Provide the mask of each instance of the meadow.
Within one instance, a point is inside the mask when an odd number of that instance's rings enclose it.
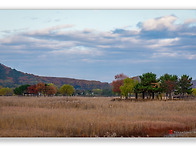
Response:
[[[9,96],[11,97],[1,96],[0,99],[0,137],[163,137],[169,134],[169,130],[173,130],[175,132],[187,132],[182,135],[182,137],[196,137],[196,100],[177,100],[159,101],[161,100],[135,101],[126,100],[118,101],[113,101],[114,98],[100,97],[27,97]]]

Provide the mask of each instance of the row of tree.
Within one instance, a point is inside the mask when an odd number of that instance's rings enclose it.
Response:
[[[0,96],[9,96],[13,95],[13,89],[6,87],[4,87],[0,86]]]
[[[196,89],[192,88],[192,78],[187,75],[182,75],[180,78],[176,75],[165,74],[159,78],[157,80],[156,74],[152,73],[145,73],[141,75],[142,76],[129,78],[129,77],[123,74],[119,74],[115,76],[115,80],[112,83],[113,89],[99,89],[85,90],[79,89],[75,90],[73,86],[69,85],[64,85],[59,88],[53,84],[51,83],[52,84],[39,83],[35,85],[22,85],[13,89],[7,88],[0,86],[0,96],[7,96],[15,94],[16,95],[34,95],[38,96],[40,95],[49,96],[58,95],[62,95],[91,96],[109,96],[120,95],[123,97],[127,98],[133,94],[135,94],[136,99],[141,95],[143,99],[147,97],[147,98],[151,98],[154,99],[156,95],[157,97],[162,96],[163,92],[168,98],[172,98],[172,94],[173,95],[180,97],[185,97],[183,96],[191,94],[195,96],[196,96]]]
[[[87,90],[77,89],[74,93],[75,96],[79,96],[94,97],[99,97],[103,96],[104,97],[108,97],[115,96],[115,95],[112,90],[112,88],[108,89],[97,89]]]
[[[185,96],[186,95],[192,94],[193,90],[191,86],[192,86],[192,78],[187,75],[182,75],[179,79],[177,75],[175,75],[165,74],[158,79],[156,78],[156,74],[152,73],[145,73],[138,77],[129,78],[128,76],[127,76],[123,74],[119,74],[115,76],[115,80],[112,83],[113,88],[113,92],[118,94],[127,99],[131,94],[135,93],[135,98],[137,99],[138,98],[138,94],[142,94],[142,98],[144,99],[145,97],[154,99],[155,95],[158,97],[163,93],[165,93],[167,97],[172,98],[172,94],[180,97],[180,98]]]
[[[75,90],[73,86],[64,84],[64,85],[59,88],[61,89],[58,89],[58,87],[51,83],[49,84],[42,83],[38,83],[35,85],[27,85],[29,84],[19,86],[14,89],[14,94],[17,95],[26,95],[41,96],[41,95],[46,96],[53,96],[57,94],[60,94],[66,96],[71,96],[74,92]]]
[[[51,83],[49,84],[41,83],[39,83],[35,85],[27,85],[29,84],[19,86],[14,89],[14,94],[17,95],[30,95],[37,96],[41,95],[46,96],[60,95],[69,96],[73,95],[76,96],[91,96],[89,97],[98,96],[114,96],[114,94],[112,91],[112,89],[99,89],[85,90],[79,89],[75,90],[73,86],[67,84],[67,85],[65,84],[59,88],[55,85]]]
[[[113,96],[115,95],[112,90],[113,89],[94,89],[90,90],[78,89],[75,90],[73,86],[69,85],[64,85],[60,87],[58,87],[55,85],[51,83],[49,84],[41,83],[37,83],[39,84],[31,85],[27,84],[16,87],[15,89],[13,88],[4,87],[0,86],[0,96],[4,96],[21,95],[25,95],[40,96],[38,95],[50,96],[57,95],[55,96],[62,95],[66,95],[81,96],[85,96],[92,97],[97,96],[95,97],[105,96],[103,97]]]

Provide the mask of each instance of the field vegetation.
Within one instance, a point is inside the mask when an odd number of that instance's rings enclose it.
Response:
[[[3,137],[123,137],[162,137],[169,134],[169,129],[178,132],[191,132],[192,130],[196,130],[196,100],[172,100],[162,101],[154,99],[144,101],[142,98],[137,100],[116,100],[112,97],[69,97],[65,96],[51,97],[37,97],[13,96],[9,97],[5,96],[0,96],[0,136]],[[190,136],[196,136],[196,133],[192,132]],[[190,135],[186,133],[185,137]]]

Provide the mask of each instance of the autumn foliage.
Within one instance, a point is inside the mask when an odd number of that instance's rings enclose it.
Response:
[[[44,83],[38,83],[36,86],[36,90],[40,93],[43,93],[41,94],[46,95],[46,86],[48,86]]]
[[[38,89],[37,91],[36,85],[32,85],[28,87],[28,93],[34,94],[37,95],[38,93]]]
[[[29,87],[28,88],[28,92],[36,95],[37,94],[41,94],[51,96],[51,95],[55,95],[57,92],[57,87],[53,84],[38,83],[37,85],[33,85]]]
[[[60,88],[59,92],[64,96],[71,96],[75,90],[73,86],[65,84]]]
[[[96,89],[106,89],[111,88],[109,83],[105,82],[96,81],[82,80],[69,78],[51,77],[36,76],[36,75],[24,73],[8,67],[0,63],[0,85],[4,87],[14,88],[20,85],[22,85],[29,84],[34,85],[38,83],[52,83],[59,87],[60,87],[65,84],[68,84],[73,86],[74,88],[79,89],[89,90]]]
[[[116,80],[112,82],[113,90],[114,93],[119,93],[120,94],[121,93],[120,86],[124,85],[123,84],[123,80]]]
[[[47,85],[46,90],[46,94],[49,95],[53,95],[57,93],[57,90],[55,86],[51,85]]]
[[[56,89],[55,85],[51,84],[37,83],[39,84],[29,86],[28,89],[28,93],[31,94],[36,95],[41,94],[51,96],[51,95],[55,95],[57,92],[57,87]]]
[[[137,100],[138,94],[142,94],[142,98],[145,99],[145,98],[149,99],[159,98],[159,96],[162,100],[162,95],[164,98],[164,94],[166,99],[167,99],[169,95],[169,100],[173,97],[177,97],[184,98],[184,96],[188,96],[188,95],[192,94],[192,87],[193,83],[192,82],[192,78],[187,75],[184,75],[179,78],[177,75],[173,75],[165,74],[158,79],[156,78],[156,74],[152,73],[153,72],[149,72],[141,75],[141,76],[129,78],[125,75],[123,74],[119,74],[115,76],[115,80],[112,82],[113,90],[114,93],[117,93],[126,98],[128,98],[131,94],[135,93],[135,97]],[[133,81],[137,82],[134,85]]]
[[[120,86],[124,85],[123,84],[123,80],[127,78],[129,76],[127,76],[122,73],[120,74],[115,75],[115,79],[112,83],[111,85],[113,86],[113,92],[116,93],[120,94],[121,93]]]
[[[14,90],[14,93],[17,95],[24,95],[29,94],[27,95],[32,95],[41,96],[39,95],[50,96],[55,95],[57,92],[57,87],[53,84],[38,83],[35,85],[22,85],[18,87],[17,86]]]
[[[118,80],[123,80],[127,78],[129,76],[127,76],[122,73],[120,74],[115,75],[115,79]]]
[[[14,93],[17,95],[23,95],[40,96],[53,96],[57,94],[65,95],[67,96],[71,96],[75,90],[73,86],[66,84],[66,85],[64,84],[59,90],[57,86],[52,83],[47,84],[45,83],[38,83],[35,85],[22,85],[18,87],[17,87],[14,89]]]

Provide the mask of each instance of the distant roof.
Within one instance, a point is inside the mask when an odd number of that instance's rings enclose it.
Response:
[[[133,80],[137,80],[140,84],[141,80],[139,76],[132,77]]]

